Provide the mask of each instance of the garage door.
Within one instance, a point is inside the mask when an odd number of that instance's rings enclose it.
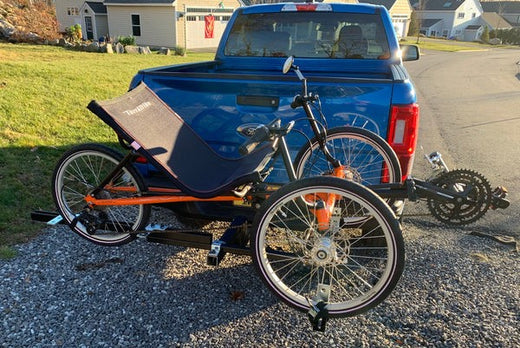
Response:
[[[222,8],[187,8],[186,15],[186,49],[209,48],[216,48],[234,9]]]

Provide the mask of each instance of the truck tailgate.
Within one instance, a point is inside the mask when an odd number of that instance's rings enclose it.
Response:
[[[150,71],[141,71],[139,77],[166,103],[174,110],[218,153],[225,157],[239,157],[238,146],[245,141],[247,132],[258,125],[268,123],[276,118],[281,118],[283,123],[296,120],[295,130],[287,138],[291,151],[295,155],[302,144],[313,135],[302,109],[291,109],[290,104],[296,94],[301,93],[301,82],[294,76],[272,73],[250,75],[246,73],[226,72],[177,72],[151,69]],[[385,137],[387,132],[390,106],[392,95],[393,82],[390,78],[330,77],[307,74],[309,90],[320,97],[328,128],[345,125],[362,126]],[[275,181],[286,181],[284,170],[271,173],[271,179]]]

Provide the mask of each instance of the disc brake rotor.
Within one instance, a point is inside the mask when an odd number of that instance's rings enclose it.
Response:
[[[467,198],[458,202],[445,202],[429,198],[427,202],[428,207],[432,215],[441,222],[452,225],[465,225],[476,221],[482,217],[490,207],[492,196],[492,191],[489,183],[484,176],[474,171],[464,169],[460,169],[445,173],[434,179],[430,182],[440,187],[455,192],[464,194]]]

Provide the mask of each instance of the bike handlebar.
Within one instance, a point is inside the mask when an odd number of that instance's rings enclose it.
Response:
[[[309,102],[313,102],[318,100],[320,98],[319,97],[316,93],[316,95],[309,94],[308,96],[304,96],[297,94],[299,95],[296,95],[290,105],[291,109],[295,109],[304,105],[304,103]]]
[[[278,118],[266,125],[259,125],[255,130],[252,136],[248,139],[241,145],[240,145],[238,150],[241,155],[246,155],[250,153],[261,143],[265,141],[271,140],[273,141],[280,137],[287,135],[292,129],[294,125],[294,121],[290,121],[289,123],[282,127],[281,124],[281,120]]]
[[[290,105],[291,108],[294,109],[295,109],[303,105],[303,97],[300,95],[296,95]]]
[[[255,149],[257,145],[264,141],[270,139],[271,133],[268,128],[268,127],[264,125],[259,125],[255,130],[252,136],[248,139],[241,145],[240,145],[238,150],[241,155],[246,155],[250,153]]]

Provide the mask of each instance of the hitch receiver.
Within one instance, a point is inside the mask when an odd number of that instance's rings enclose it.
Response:
[[[326,309],[327,304],[323,301],[319,301],[316,305],[312,305],[307,314],[308,318],[312,325],[314,331],[319,331],[324,332],[325,330],[326,323],[329,317],[327,307]]]

